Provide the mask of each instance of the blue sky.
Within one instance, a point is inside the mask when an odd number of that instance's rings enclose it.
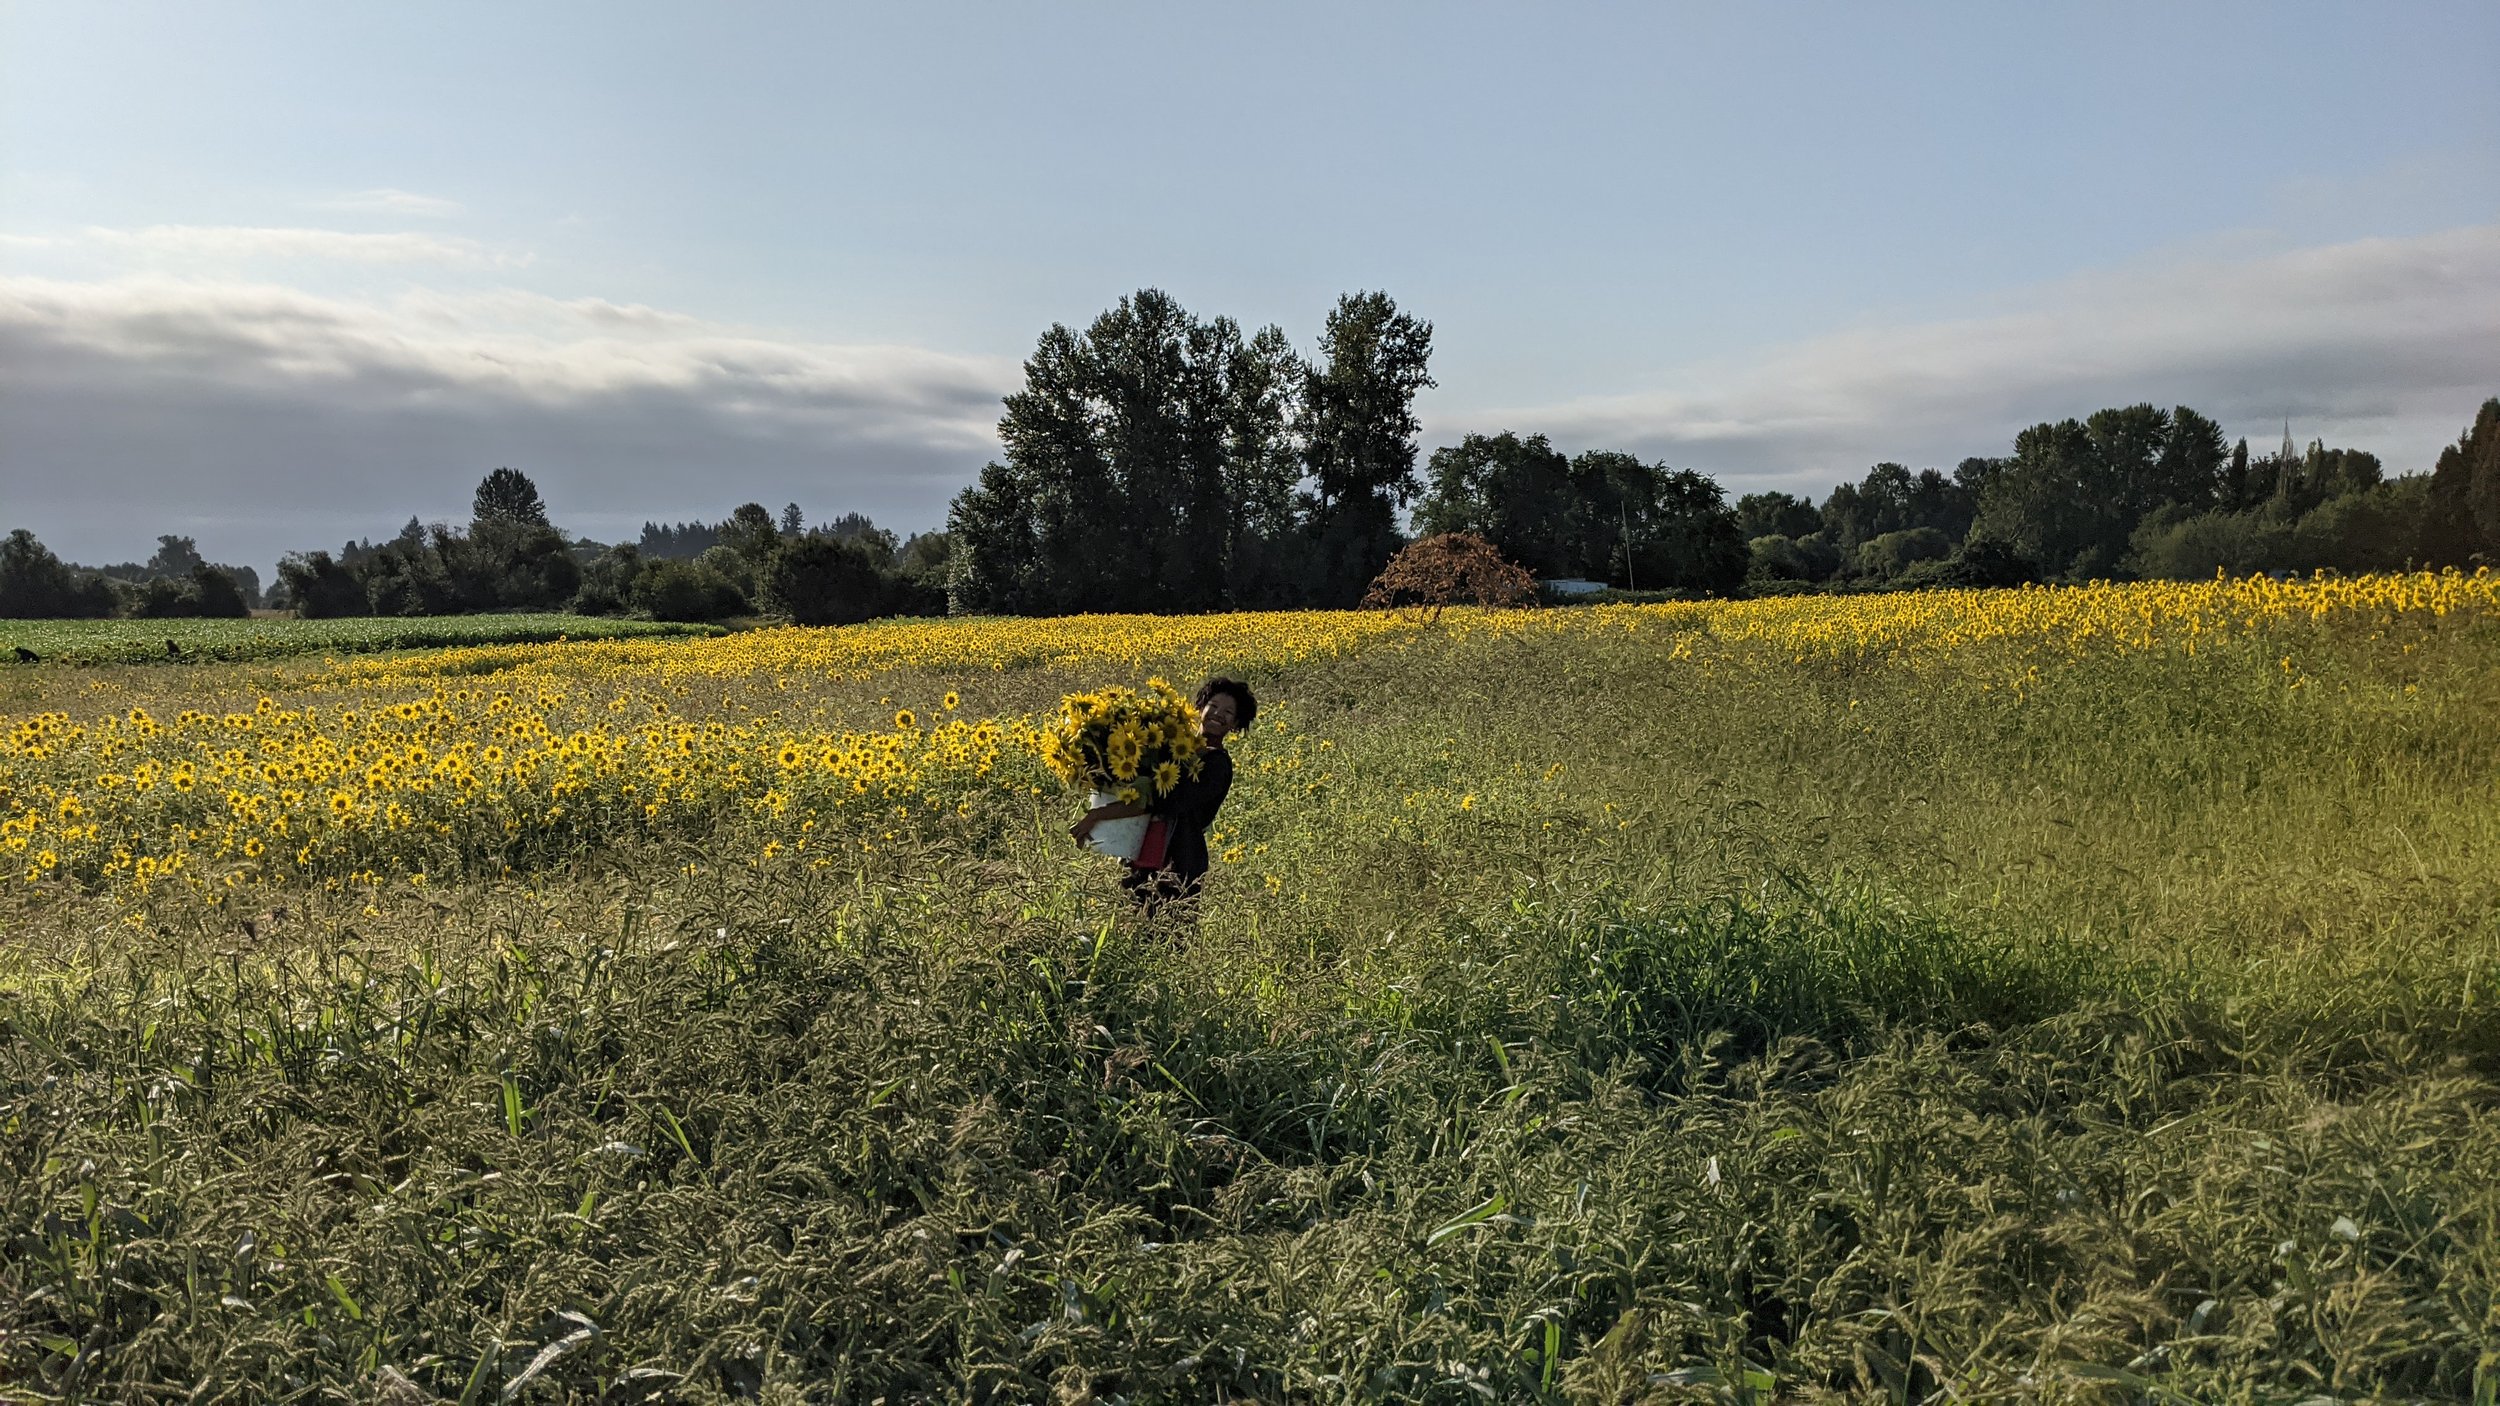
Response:
[[[1750,487],[1820,491],[1882,459],[1937,465],[2001,449],[2020,425],[2130,400],[2194,404],[2265,445],[2282,430],[2378,450],[2396,470],[2421,468],[2500,384],[2500,12],[2493,4],[1516,6],[133,5],[18,1],[0,8],[0,511],[81,560],[142,556],[157,531],[194,532],[211,556],[251,562],[462,510],[478,475],[505,462],[538,476],[562,522],[598,537],[628,536],[645,517],[717,516],[747,498],[928,528],[988,455],[997,401],[1038,332],[1147,285],[1308,344],[1337,293],[1383,287],[1438,328],[1425,448],[1480,427],[1546,432],[1567,448],[1626,447]]]

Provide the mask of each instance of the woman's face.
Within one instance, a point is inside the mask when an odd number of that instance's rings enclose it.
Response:
[[[1199,708],[1199,722],[1202,735],[1209,744],[1219,744],[1227,737],[1238,730],[1238,705],[1230,693],[1217,693]]]

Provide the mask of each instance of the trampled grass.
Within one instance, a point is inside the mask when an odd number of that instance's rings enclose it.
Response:
[[[373,617],[308,620],[261,618],[235,619],[0,620],[0,655],[22,647],[50,662],[91,665],[274,659],[298,654],[355,653],[504,643],[535,644],[565,639],[684,638],[720,633],[718,627],[559,614],[511,614],[431,617]],[[166,641],[176,642],[180,655],[167,652]]]
[[[2500,624],[2489,577],[1585,609],[1456,619],[1433,631],[1377,616],[986,622],[379,658],[279,670],[58,672],[54,699],[8,720],[6,970],[0,973],[0,1383],[30,1399],[1531,1400],[2453,1400],[2500,1390],[2499,814]],[[1062,833],[1070,808],[1030,755],[1031,724],[1066,690],[1224,667],[1260,685],[1202,921],[1141,923]]]

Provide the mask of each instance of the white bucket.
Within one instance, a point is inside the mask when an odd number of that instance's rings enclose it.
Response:
[[[1098,852],[1123,861],[1134,860],[1140,850],[1150,817],[1141,816],[1103,821],[1096,824],[1088,834],[1087,845]],[[1119,803],[1119,796],[1099,790],[1092,794],[1089,807],[1099,807]]]

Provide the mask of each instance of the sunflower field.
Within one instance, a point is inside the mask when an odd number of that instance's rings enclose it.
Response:
[[[2454,573],[1500,610],[890,621],[856,627],[236,657],[177,669],[48,659],[0,685],[0,1401],[1061,1401],[2500,1400],[2500,577]],[[1102,860],[1068,843],[1069,776],[1114,766],[1115,707],[1221,672],[1258,688],[1199,912],[1140,918]],[[1136,774],[1184,753],[1138,723]]]

